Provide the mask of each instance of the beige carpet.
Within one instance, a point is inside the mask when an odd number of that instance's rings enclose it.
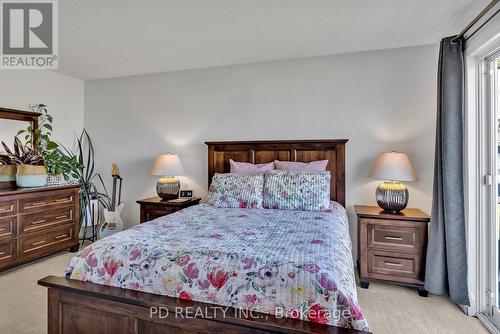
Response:
[[[488,333],[477,319],[463,314],[460,309],[445,297],[433,296],[426,298],[419,297],[415,290],[407,288],[383,284],[372,283],[368,290],[358,288],[359,300],[373,333]],[[73,253],[62,253],[0,274],[0,334],[17,334],[46,333],[46,289],[36,285],[38,279],[52,274],[60,276]]]

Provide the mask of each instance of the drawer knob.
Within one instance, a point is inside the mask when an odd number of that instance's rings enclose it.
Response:
[[[40,220],[38,221],[34,221],[30,224],[34,225],[41,224],[41,223],[45,223],[47,221],[45,220]]]
[[[385,239],[388,240],[394,240],[401,241],[402,239],[402,237],[389,236],[385,236]]]
[[[60,235],[55,237],[55,239],[59,239],[63,238],[67,236],[67,234],[63,234],[65,235]]]
[[[41,240],[43,241],[33,242],[32,245],[33,246],[39,245],[45,243],[45,240]]]
[[[402,265],[402,264],[398,262],[386,261],[385,260],[385,264],[391,266],[396,266],[401,267]]]

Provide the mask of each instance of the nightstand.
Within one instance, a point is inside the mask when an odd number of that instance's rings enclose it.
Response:
[[[201,198],[197,197],[194,197],[184,202],[171,202],[163,200],[159,197],[146,198],[148,199],[138,200],[137,202],[140,206],[140,224],[175,212],[194,205],[199,204]]]
[[[355,209],[358,219],[358,266],[361,288],[369,288],[369,281],[380,281],[407,286],[416,287],[420,296],[426,297],[428,293],[424,288],[425,261],[427,246],[429,216],[418,209],[406,209],[396,214],[389,213],[376,206],[360,206],[356,205]]]

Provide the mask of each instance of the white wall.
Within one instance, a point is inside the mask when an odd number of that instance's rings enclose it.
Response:
[[[75,132],[79,133],[83,127],[84,97],[84,84],[82,80],[77,79],[46,70],[2,70],[0,73],[0,107],[28,110],[28,104],[46,104],[50,113],[54,116],[54,138],[61,143],[68,146],[72,145]],[[0,139],[4,138],[0,133]]]
[[[125,220],[128,227],[139,222],[137,199],[155,195],[155,178],[149,175],[149,170],[157,154],[169,151],[180,155],[189,174],[181,182],[184,188],[194,189],[196,195],[204,195],[207,188],[207,151],[203,141],[217,140],[347,138],[347,203],[353,236],[355,240],[356,221],[353,211],[353,204],[375,204],[374,192],[378,182],[367,177],[372,163],[380,152],[395,150],[408,153],[414,162],[421,181],[410,185],[410,205],[430,212],[435,129],[437,52],[436,46],[418,47],[243,65],[198,70],[164,73],[85,82],[85,125],[94,139],[99,169],[110,183],[111,162],[119,163],[124,179]]]

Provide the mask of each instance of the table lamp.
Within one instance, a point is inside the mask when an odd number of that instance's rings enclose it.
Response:
[[[185,172],[182,164],[178,156],[173,154],[167,153],[158,156],[151,170],[151,175],[160,176],[162,177],[157,181],[156,188],[158,196],[165,200],[169,200],[178,198],[180,187],[180,181],[174,176],[179,176],[184,175]]]
[[[408,156],[403,153],[393,152],[389,153],[383,153],[379,155],[373,166],[370,176],[376,178],[386,180],[378,186],[376,190],[376,201],[379,206],[387,212],[397,213],[407,207],[409,196],[408,190],[405,184],[400,181],[407,182],[418,181],[418,177],[414,168]]]

